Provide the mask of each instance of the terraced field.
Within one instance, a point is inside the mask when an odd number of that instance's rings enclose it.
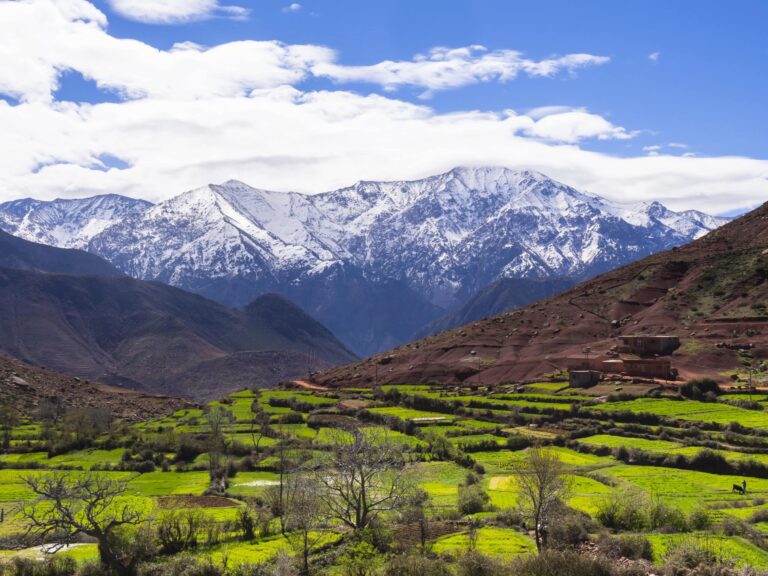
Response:
[[[371,441],[391,444],[404,459],[406,476],[428,496],[428,516],[457,518],[454,528],[430,542],[432,550],[458,560],[471,544],[479,552],[508,560],[536,552],[530,532],[503,523],[499,518],[518,509],[521,503],[518,469],[527,461],[531,444],[540,443],[563,464],[568,488],[565,506],[596,519],[611,500],[630,493],[664,505],[686,517],[702,512],[712,525],[708,531],[648,535],[656,563],[663,563],[669,551],[690,540],[711,542],[739,564],[768,567],[768,555],[759,542],[725,534],[718,526],[726,520],[754,527],[753,533],[768,533],[768,523],[753,515],[768,508],[768,413],[719,402],[701,402],[663,397],[597,402],[593,396],[564,388],[563,383],[538,383],[519,390],[443,389],[419,385],[321,393],[274,390],[257,393],[244,390],[200,409],[184,409],[166,417],[95,435],[87,448],[57,449],[60,453],[49,456],[45,427],[32,415],[13,430],[11,446],[0,457],[0,505],[7,519],[0,526],[0,538],[12,538],[24,528],[17,506],[34,498],[23,478],[59,470],[77,476],[93,471],[128,482],[126,496],[150,511],[197,511],[217,527],[215,540],[203,538],[195,556],[231,566],[271,560],[277,554],[293,553],[288,539],[279,533],[278,518],[271,518],[259,534],[244,542],[238,527],[243,512],[269,514],[266,504],[270,492],[297,472],[282,465],[285,449],[313,467],[339,444],[351,441],[353,424]],[[225,494],[210,498],[212,458],[207,448],[211,433],[209,414],[214,410],[226,415],[221,430],[228,475]],[[487,496],[479,511],[454,515],[470,482]],[[346,537],[340,527],[329,525],[319,532],[313,554],[323,556],[325,545]],[[98,556],[92,543],[61,551],[83,563]],[[40,553],[30,549],[0,553],[0,558],[35,557]],[[648,413],[660,417],[662,424],[646,423]],[[722,400],[743,401],[742,395],[727,395]],[[746,495],[732,490],[746,482]],[[479,523],[470,538],[469,522]],[[716,466],[717,470],[699,469],[695,466]]]

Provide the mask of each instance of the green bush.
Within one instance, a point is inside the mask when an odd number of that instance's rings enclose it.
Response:
[[[473,484],[466,486],[459,486],[458,497],[458,508],[462,514],[475,514],[483,511],[490,500],[488,495],[479,484]]]
[[[384,576],[451,576],[452,573],[448,565],[442,559],[432,559],[413,553],[409,554],[396,556],[390,559],[385,566],[384,571]]]
[[[538,555],[518,559],[512,564],[511,573],[517,576],[615,576],[616,572],[612,564],[608,559],[601,557],[593,557],[582,555],[572,551],[546,551]]]
[[[457,564],[457,576],[511,576],[518,573],[510,571],[509,567],[499,560],[482,554],[476,551],[470,551],[461,556]]]

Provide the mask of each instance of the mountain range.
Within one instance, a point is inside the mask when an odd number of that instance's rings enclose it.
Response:
[[[305,375],[309,369],[321,369],[356,359],[327,329],[285,298],[272,294],[263,295],[241,308],[230,308],[205,298],[159,282],[140,281],[123,275],[97,256],[75,249],[53,248],[0,233],[0,280],[0,352],[26,362],[68,374],[143,391],[198,398],[210,398],[244,387],[268,385]],[[62,273],[64,267],[74,273]]]
[[[46,202],[28,199],[0,204],[0,229],[23,238],[65,248],[81,248],[98,255],[132,278],[159,281],[204,295],[228,306],[242,306],[265,293],[276,292],[290,299],[330,329],[352,351],[362,356],[395,346],[431,329],[430,324],[458,311],[493,283],[505,277],[543,282],[543,295],[553,294],[563,280],[575,282],[697,238],[728,221],[695,211],[674,212],[657,203],[620,204],[582,192],[535,172],[493,168],[461,168],[415,181],[380,182],[362,181],[343,189],[313,195],[261,190],[234,180],[189,191],[157,204],[114,195]],[[474,314],[486,315],[497,310],[482,311],[477,303]]]
[[[684,246],[666,250],[588,280],[563,293],[526,306],[427,337],[357,363],[333,369],[316,377],[317,384],[355,386],[417,382],[453,385],[464,382],[485,385],[536,380],[565,369],[572,358],[583,359],[586,348],[593,357],[612,353],[622,336],[647,335],[677,335],[682,346],[669,357],[683,379],[706,376],[729,382],[732,375],[745,378],[750,369],[764,376],[768,370],[768,203]]]

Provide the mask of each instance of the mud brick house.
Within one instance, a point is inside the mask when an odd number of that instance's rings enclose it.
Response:
[[[678,336],[656,335],[630,335],[620,337],[621,344],[618,347],[618,352],[622,353],[635,354],[639,356],[663,356],[671,354],[680,347],[680,341]]]

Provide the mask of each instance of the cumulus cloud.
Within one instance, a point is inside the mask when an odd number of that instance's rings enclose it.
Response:
[[[317,192],[347,185],[359,179],[404,179],[421,177],[460,165],[497,165],[538,170],[579,188],[620,200],[661,199],[674,208],[704,208],[717,212],[760,201],[768,195],[768,161],[734,157],[700,158],[665,155],[622,157],[587,151],[578,145],[588,139],[625,139],[635,134],[585,109],[550,106],[527,111],[470,111],[441,114],[430,107],[379,94],[363,95],[344,90],[306,91],[299,84],[321,65],[336,63],[337,54],[327,47],[286,45],[278,42],[235,42],[207,48],[186,42],[164,52],[137,41],[110,37],[105,15],[84,0],[0,2],[0,92],[18,97],[18,105],[0,100],[0,200],[29,196],[48,198],[116,192],[158,201],[199,185],[236,178],[263,188]],[[53,96],[61,72],[74,69],[105,89],[116,90],[125,97],[121,102],[92,104],[56,101]],[[444,57],[472,63],[490,53],[470,50],[463,56]],[[542,75],[555,74],[556,65],[529,68]]]
[[[109,5],[115,12],[128,19],[151,24],[180,24],[192,21],[204,20],[216,17],[225,17],[237,19],[245,19],[251,11],[246,8],[238,6],[223,6],[216,0],[108,0]]]
[[[298,12],[302,9],[302,5],[298,3],[291,3],[283,8],[282,11],[286,13],[293,13]]]
[[[139,41],[115,38],[106,32],[107,18],[90,4],[82,0],[29,0],[0,4],[0,38],[7,39],[0,42],[0,91],[25,101],[51,101],[62,71],[73,70],[94,81],[100,88],[117,92],[126,98],[149,97],[187,99],[242,95],[253,89],[278,86],[301,81],[316,63],[334,59],[334,51],[319,46],[287,45],[273,41],[249,41],[231,42],[208,48],[191,43],[177,44],[169,50],[159,50]]]
[[[656,51],[649,54],[648,57],[651,61],[655,62],[659,62],[658,61],[660,57],[660,52]]]
[[[506,82],[515,78],[521,73],[534,77],[550,77],[564,71],[572,73],[580,68],[608,63],[609,57],[586,54],[572,54],[538,61],[526,58],[520,52],[512,50],[502,50],[488,51],[484,46],[475,45],[459,48],[438,47],[431,50],[425,55],[419,55],[408,61],[387,61],[365,66],[345,66],[332,62],[319,63],[312,69],[316,75],[325,76],[340,82],[366,82],[378,84],[391,91],[400,86],[408,85],[427,89],[423,94],[426,98],[433,92],[484,82],[498,81]]]
[[[563,107],[546,107],[533,110],[524,121],[521,132],[528,136],[557,142],[576,143],[584,139],[593,138],[601,140],[622,140],[632,138],[638,132],[629,132],[624,128],[613,124],[601,116],[590,113],[582,109],[567,109]]]

